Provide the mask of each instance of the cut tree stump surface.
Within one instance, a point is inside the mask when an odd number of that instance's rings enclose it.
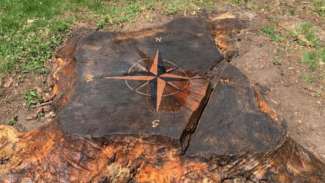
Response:
[[[255,183],[259,182],[276,183],[308,182],[313,183],[325,182],[325,165],[309,152],[287,136],[285,123],[269,107],[258,89],[251,85],[247,78],[236,68],[224,60],[222,55],[215,45],[212,35],[213,25],[218,23],[195,17],[176,18],[164,26],[128,33],[92,32],[78,32],[58,51],[54,71],[52,75],[55,82],[52,94],[57,96],[55,103],[58,115],[57,119],[47,125],[29,132],[20,132],[8,126],[0,126],[0,180],[6,182],[178,182]],[[227,20],[233,27],[240,21],[235,18]],[[231,27],[224,25],[229,32]]]
[[[258,93],[250,85],[246,77],[236,68],[228,64],[223,64],[210,73],[216,75],[222,72],[221,76],[217,76],[217,80],[213,79],[212,82],[217,83],[213,91],[199,121],[199,124],[192,136],[190,145],[187,153],[220,154],[218,155],[229,154],[240,154],[243,152],[266,152],[276,148],[285,138],[286,131],[285,124],[280,121],[274,120],[267,114],[261,111],[258,105],[257,97]]]
[[[94,32],[82,38],[76,45],[76,50],[73,54],[75,58],[76,82],[72,89],[74,93],[64,107],[59,111],[58,120],[64,133],[96,137],[117,135],[157,136],[173,141],[181,146],[181,150],[185,151],[187,147],[192,154],[202,153],[223,154],[236,154],[247,151],[260,152],[267,151],[274,148],[282,140],[286,130],[279,125],[258,109],[254,92],[248,80],[234,67],[220,62],[223,57],[219,52],[209,31],[209,25],[204,19],[196,18],[178,18],[164,26],[137,33],[120,33]],[[158,67],[158,75],[152,74],[153,67]],[[214,72],[212,68],[225,67],[218,72]],[[158,89],[159,81],[163,84],[160,94]],[[156,56],[158,65],[153,65]],[[160,74],[155,85],[155,78]],[[169,74],[173,75],[165,78]]]
[[[137,35],[129,38],[127,34],[117,33],[95,32],[85,37],[77,45],[77,49],[74,54],[76,63],[77,77],[73,95],[66,106],[59,112],[59,121],[64,132],[71,134],[86,135],[97,137],[116,134],[143,135],[158,135],[178,139],[191,120],[194,116],[196,111],[202,109],[204,100],[209,91],[209,82],[204,75],[211,67],[221,61],[222,57],[216,48],[211,35],[207,31],[207,23],[198,19],[178,19],[161,28],[144,32],[149,35]],[[189,78],[184,80],[173,80],[169,77],[162,95],[159,110],[156,110],[155,98],[156,90],[154,84],[144,78],[135,80],[114,79],[118,76],[146,75],[151,77],[146,68],[151,67],[152,58],[159,49],[159,70],[177,68],[169,74],[176,74]]]

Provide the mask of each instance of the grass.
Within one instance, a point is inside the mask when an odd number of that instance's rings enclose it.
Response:
[[[289,31],[288,34],[286,34],[282,35],[274,26],[267,25],[269,26],[265,26],[260,30],[273,41],[277,42],[284,41],[286,38],[293,37],[298,44],[302,46],[306,47],[306,52],[305,50],[302,56],[301,61],[301,62],[306,65],[307,65],[310,71],[316,71],[321,65],[325,64],[325,49],[316,33],[316,29],[312,23],[308,22],[303,22],[299,24],[298,24],[293,31]],[[273,64],[276,65],[280,65],[281,63],[277,58],[276,56],[273,60]]]
[[[18,120],[18,116],[16,116],[14,117],[5,123],[8,125],[13,126],[17,124]]]
[[[266,26],[262,28],[261,31],[266,35],[273,41],[274,41],[278,42],[283,40],[284,39],[282,35],[278,32],[274,26]]]
[[[248,2],[250,0],[231,0],[232,3],[238,5],[244,4]]]
[[[41,73],[47,72],[45,71],[44,64],[51,56],[53,51],[58,44],[60,44],[63,38],[63,33],[68,30],[68,21],[55,18],[58,12],[58,10],[52,7],[56,6],[60,7],[59,1],[43,0],[44,1],[28,0],[2,0],[0,3],[0,10],[2,15],[0,18],[0,74],[6,73],[11,71],[17,69],[23,72],[28,72],[33,71]]]
[[[0,0],[0,78],[5,74],[15,71],[25,73],[29,72],[46,73],[47,69],[43,65],[51,58],[56,47],[60,44],[69,32],[70,28],[77,22],[84,21],[96,21],[96,25],[100,29],[107,25],[114,24],[119,24],[134,21],[141,13],[149,11],[157,11],[163,14],[172,14],[198,11],[204,8],[211,9],[216,3],[212,0],[166,0],[162,1],[148,0],[112,0],[110,1],[98,0],[7,0]]]
[[[30,90],[25,93],[25,98],[24,96],[25,102],[26,104],[29,108],[38,104],[42,102],[42,97],[38,94],[36,90]]]
[[[299,37],[299,43],[305,46],[318,47],[320,46],[320,41],[317,35],[316,36],[316,31],[312,23],[308,22],[301,22],[296,28],[296,30],[292,33],[296,36]]]
[[[182,12],[185,14],[194,14],[202,9],[210,10],[214,8],[215,6],[216,5],[214,0],[171,0],[164,0],[166,1],[162,1],[161,7],[163,7],[163,13],[170,14],[176,14],[180,12]]]
[[[315,82],[315,79],[312,75],[308,74],[304,74],[302,78],[304,81],[310,84]]]
[[[298,43],[303,46],[307,46],[311,48],[309,50],[304,52],[302,58],[302,63],[303,63],[308,66],[311,72],[317,70],[320,66],[321,65],[325,63],[325,49],[321,44],[321,42],[319,38],[316,33],[316,30],[312,23],[308,22],[302,22],[297,26],[295,31],[293,33],[294,36],[298,37]]]
[[[315,71],[320,65],[325,64],[325,48],[320,48],[310,51],[306,51],[303,56],[302,61],[302,63],[306,64],[309,68],[311,71]]]
[[[278,42],[283,41],[289,37],[294,37],[298,44],[302,46],[307,47],[303,54],[301,59],[301,63],[306,64],[309,70],[313,72],[319,69],[323,65],[325,64],[325,49],[316,33],[316,29],[311,22],[302,22],[296,26],[295,30],[288,32],[289,34],[282,35],[274,26],[265,26],[260,30],[273,41]],[[281,59],[280,61],[276,55],[273,60],[273,65],[281,65]],[[309,83],[312,83],[313,78],[305,76],[302,78]],[[319,71],[322,72],[322,70]]]
[[[325,15],[325,0],[313,0],[313,8],[316,13],[320,16],[324,17]]]

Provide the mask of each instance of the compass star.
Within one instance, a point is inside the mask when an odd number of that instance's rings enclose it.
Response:
[[[180,89],[177,86],[172,83],[172,81],[186,81],[190,79],[189,77],[171,73],[177,69],[175,67],[169,68],[164,67],[160,62],[161,62],[159,51],[160,50],[156,50],[155,54],[149,66],[150,67],[145,68],[143,72],[132,73],[131,75],[117,76],[113,76],[103,77],[107,79],[127,80],[142,81],[146,81],[146,83],[142,84],[141,87],[142,87],[148,84],[150,85],[152,93],[151,92],[151,97],[155,104],[155,110],[158,111],[162,100],[164,91],[165,91],[166,85],[168,85],[178,90]]]

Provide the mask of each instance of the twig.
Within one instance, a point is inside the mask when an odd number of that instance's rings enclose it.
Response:
[[[41,107],[52,104],[53,102],[53,100],[50,100],[50,101],[38,104],[34,106],[32,106],[32,108],[36,108]]]

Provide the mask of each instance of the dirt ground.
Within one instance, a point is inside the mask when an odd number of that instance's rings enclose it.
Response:
[[[262,26],[270,22],[268,13],[262,12],[258,13],[247,10],[243,10],[240,14],[245,16],[249,15],[251,19],[249,27],[238,34],[236,42],[238,50],[238,56],[233,58],[231,62],[241,70],[250,80],[252,84],[257,84],[264,88],[267,100],[274,110],[287,122],[289,135],[299,143],[314,153],[323,160],[325,160],[325,113],[324,78],[321,77],[325,72],[324,67],[312,74],[318,75],[319,79],[313,83],[308,83],[303,79],[303,75],[309,72],[305,65],[301,65],[301,56],[305,48],[294,44],[286,43],[276,43],[258,32]],[[301,15],[292,17],[278,15],[276,23],[284,29],[300,22],[313,19],[313,17]],[[319,22],[318,27],[323,31],[325,25]],[[317,19],[314,19],[315,24],[317,25]]]
[[[253,1],[256,3],[252,7],[234,6],[222,4],[214,11],[217,14],[228,12],[232,15],[248,22],[247,27],[242,30],[237,32],[231,37],[235,54],[229,62],[238,67],[250,80],[252,85],[256,85],[263,89],[266,98],[273,109],[287,122],[288,126],[289,135],[295,140],[311,151],[323,160],[325,160],[325,91],[324,66],[320,69],[311,73],[306,66],[301,63],[301,56],[305,50],[309,48],[295,44],[294,40],[278,42],[273,41],[259,30],[267,24],[275,24],[280,30],[284,32],[288,30],[294,25],[300,22],[309,21],[322,31],[319,33],[321,42],[325,40],[324,29],[325,31],[325,23],[318,16],[308,12],[304,7],[304,3],[293,1],[286,1],[286,3],[280,3],[280,1]],[[50,89],[51,85],[48,81],[47,76],[30,74],[24,75],[11,75],[4,78],[0,83],[0,122],[7,123],[10,121],[17,121],[11,124],[22,130],[29,130],[45,124],[55,117],[53,110],[50,105],[45,105],[30,109],[25,105],[24,92],[28,89],[36,89],[47,101],[50,97]],[[144,14],[139,20],[132,24],[114,27],[106,27],[107,30],[114,30],[125,31],[139,29],[147,27],[168,21],[171,17],[163,16],[156,14],[152,14],[148,15]],[[314,82],[310,83],[302,78],[306,73],[311,74],[317,78]],[[295,9],[295,14],[288,16],[288,10]],[[83,26],[92,27],[92,24],[84,24],[82,23],[78,26]],[[267,6],[272,2],[272,6]],[[273,7],[268,9],[264,7]]]
[[[11,75],[6,77],[2,82],[2,86],[0,89],[0,122],[14,126],[20,130],[28,130],[36,128],[43,125],[52,120],[55,116],[51,105],[44,105],[48,103],[41,104],[43,106],[28,107],[24,99],[26,91],[31,90],[36,90],[42,96],[43,100],[50,97],[50,88],[47,81],[47,77],[44,75],[29,74],[27,75]]]
[[[297,57],[295,53],[288,53],[285,55],[281,65],[276,66],[272,64],[272,60],[276,51],[277,47],[263,36],[259,36],[248,31],[244,33],[242,41],[238,43],[239,51],[239,56],[233,59],[232,63],[239,68],[242,72],[246,74],[253,84],[257,83],[267,90],[267,98],[269,103],[278,114],[287,122],[289,134],[294,139],[324,159],[325,157],[325,102],[324,98],[313,96],[314,92],[311,88],[300,79],[300,74],[302,71],[301,65],[296,63]]]

